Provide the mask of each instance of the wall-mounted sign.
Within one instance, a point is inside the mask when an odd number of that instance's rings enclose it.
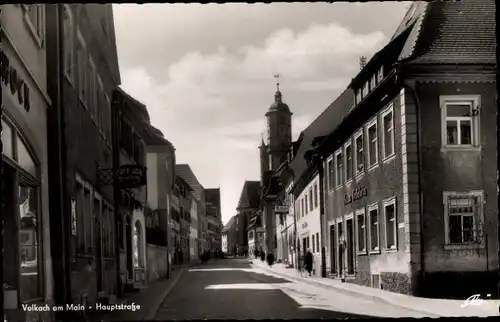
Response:
[[[289,206],[285,205],[276,205],[275,208],[275,213],[280,214],[288,214],[289,210]]]
[[[346,205],[363,198],[363,197],[367,196],[367,188],[365,187],[358,187],[352,191],[352,194],[345,194],[344,199],[344,204]]]
[[[2,49],[0,51],[0,71],[1,81],[3,85],[10,89],[11,94],[17,96],[17,99],[20,105],[22,105],[26,111],[30,111],[30,90],[28,86],[25,81],[21,77],[16,69],[10,65],[9,59]]]
[[[146,185],[146,168],[142,166],[138,165],[123,165],[118,168],[116,175],[116,177],[118,184],[121,188],[135,188]]]
[[[302,225],[302,229],[306,229],[308,227],[308,223],[306,222],[305,221]]]
[[[76,200],[75,198],[71,198],[71,227],[72,235],[75,236],[77,235],[77,228],[76,209]]]

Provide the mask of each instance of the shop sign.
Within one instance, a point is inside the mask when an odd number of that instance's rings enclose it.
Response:
[[[344,204],[347,205],[353,202],[361,199],[366,196],[367,196],[367,188],[365,187],[359,187],[355,189],[354,189],[352,193],[353,194],[345,194],[344,199]]]
[[[275,213],[280,214],[288,214],[289,210],[289,206],[287,205],[276,205],[275,208]]]
[[[306,222],[305,221],[302,225],[302,229],[306,229],[308,227],[308,223]]]
[[[116,177],[118,184],[121,188],[135,188],[146,185],[146,168],[140,165],[123,165],[118,168],[116,175]]]
[[[13,96],[17,96],[17,100],[21,106],[23,106],[25,110],[29,112],[30,108],[30,90],[27,84],[23,79],[15,68],[10,65],[9,59],[3,50],[0,50],[0,72],[1,80],[2,84],[6,86],[10,91]]]

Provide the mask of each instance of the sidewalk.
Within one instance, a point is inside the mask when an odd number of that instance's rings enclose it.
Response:
[[[396,306],[434,316],[443,317],[458,317],[477,316],[481,317],[494,316],[499,316],[500,300],[484,300],[478,305],[469,305],[463,308],[464,300],[458,300],[434,299],[415,297],[406,295],[369,287],[357,285],[352,283],[343,283],[339,280],[327,278],[311,277],[301,277],[298,271],[294,269],[286,268],[284,264],[275,264],[270,268],[266,263],[256,259],[251,259],[252,266],[268,271],[293,280],[305,282],[309,284],[314,284],[323,287],[333,288],[337,291],[352,296],[365,298],[390,304]]]
[[[180,278],[185,270],[197,265],[196,263],[192,264],[177,265],[173,266],[169,279],[161,279],[151,283],[146,288],[134,293],[128,293],[118,300],[118,304],[135,305],[137,309],[135,310],[111,311],[89,311],[84,319],[88,321],[90,320],[111,321],[142,321],[153,320],[157,312],[164,300]]]

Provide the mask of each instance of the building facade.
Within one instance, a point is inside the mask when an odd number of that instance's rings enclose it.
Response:
[[[238,236],[236,242],[238,250],[237,253],[241,254],[246,251],[249,251],[247,228],[252,217],[259,209],[260,201],[260,181],[245,181],[236,210],[237,212],[236,218],[237,232]]]
[[[44,22],[46,18],[46,5],[21,5],[2,5],[0,19],[1,28],[0,67],[2,98],[2,156],[3,168],[2,213],[4,241],[13,241],[4,250],[4,280],[3,296],[4,302],[4,316],[8,321],[43,320],[52,320],[51,312],[27,312],[22,309],[24,302],[54,305],[55,288],[53,281],[49,203],[47,136],[47,112],[52,103],[48,93],[46,57],[46,35]]]
[[[117,262],[113,189],[112,183],[99,180],[100,169],[112,170],[112,145],[111,103],[113,92],[120,81],[114,30],[112,5],[103,6],[74,4],[64,5],[47,5],[45,19],[47,35],[46,43],[47,57],[48,91],[53,103],[47,114],[48,125],[49,181],[50,195],[51,229],[58,232],[51,235],[53,241],[52,254],[54,265],[54,279],[58,293],[56,302],[63,304],[69,303],[82,304],[115,300],[117,293]],[[102,25],[100,29],[91,28],[95,24]]]
[[[496,199],[486,197],[495,195],[496,134],[494,121],[496,90],[494,67],[496,62],[494,52],[495,43],[493,15],[494,1],[465,1],[453,5],[442,3],[415,3],[410,9],[389,44],[376,54],[353,80],[350,86],[353,92],[352,103],[343,120],[316,151],[324,157],[325,181],[325,221],[328,231],[327,262],[333,275],[360,284],[408,294],[443,297],[468,297],[471,293],[493,293],[495,268],[498,264],[495,249],[487,247],[496,242]],[[459,29],[469,25],[473,20],[476,30],[463,35]],[[481,34],[484,39],[480,45],[476,43],[474,34]],[[457,41],[446,42],[451,37]]]
[[[221,249],[225,254],[233,256],[237,256],[238,228],[237,222],[238,216],[233,216],[224,227],[222,231],[222,242]]]
[[[190,197],[191,201],[190,216],[190,228],[189,251],[189,256],[191,261],[196,261],[201,254],[200,250],[201,246],[200,240],[198,232],[199,231],[198,210],[198,203],[195,195],[192,191]]]
[[[216,251],[221,250],[222,223],[221,216],[221,201],[220,188],[213,188],[209,189],[205,189],[205,201],[206,213],[208,224],[208,232],[209,248],[212,252]]]
[[[147,283],[146,236],[146,224],[145,213],[147,202],[147,185],[133,188],[121,189],[115,192],[119,200],[115,200],[118,216],[118,240],[120,251],[120,274],[122,291],[134,291],[138,288],[144,287]],[[113,130],[115,137],[115,167],[130,165],[137,165],[144,169],[147,161],[145,143],[141,133],[144,122],[148,122],[149,118],[146,106],[134,99],[119,87],[113,93],[113,122],[116,126]]]
[[[148,208],[146,214],[146,237],[147,257],[149,265],[147,273],[148,278],[148,282],[164,277],[169,277],[172,258],[170,258],[172,244],[168,241],[171,234],[169,227],[170,217],[170,196],[173,190],[175,182],[175,149],[171,143],[165,139],[161,131],[144,122],[142,129],[141,134],[145,141],[146,145],[147,183],[147,200]]]
[[[181,177],[177,174],[174,195],[178,198],[179,210],[174,210],[174,221],[178,222],[179,226],[177,238],[175,241],[174,264],[181,264],[189,262],[190,258],[190,253],[191,211],[194,200],[193,188]]]

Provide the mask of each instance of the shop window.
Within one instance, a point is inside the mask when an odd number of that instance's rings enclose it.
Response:
[[[382,142],[383,146],[382,151],[384,159],[391,157],[394,153],[394,126],[393,109],[392,104],[387,110],[382,113],[382,125],[383,129],[382,134]]]
[[[483,233],[483,215],[482,198],[483,192],[479,191],[475,192],[471,191],[466,193],[450,192],[444,192],[445,214],[445,221],[446,227],[445,229],[446,245],[467,244],[478,244],[482,243]]]
[[[361,253],[366,253],[366,218],[364,209],[363,209],[356,211],[356,228],[357,246],[357,250],[358,254]]]
[[[142,233],[140,224],[137,220],[133,228],[133,249],[134,267],[142,267],[143,263],[142,262]]]
[[[22,168],[32,175],[36,177],[38,176],[37,171],[37,166],[33,158],[29,152],[27,147],[23,140],[17,135],[17,162],[21,168]]]
[[[13,159],[14,158],[14,154],[13,137],[14,135],[12,127],[9,126],[3,119],[1,120],[2,130],[1,137],[3,149],[2,150],[2,154],[9,157]]]
[[[478,119],[479,115],[480,98],[478,95],[474,96],[462,95],[458,95],[454,96],[440,96],[440,102],[442,113],[442,136],[443,146],[448,147],[471,147],[479,145],[478,131],[479,123]]]
[[[41,281],[42,263],[41,250],[39,246],[39,236],[41,224],[40,221],[38,201],[38,189],[34,187],[21,183],[19,186],[18,200],[20,220],[19,225],[19,241],[20,263],[20,295],[22,301],[42,297]]]
[[[364,138],[363,131],[360,131],[355,137],[355,160],[356,174],[360,174],[364,172]]]
[[[385,226],[386,246],[385,244],[386,249],[397,249],[397,223],[395,203],[395,198],[391,198],[391,199],[384,201],[384,208]]]
[[[378,209],[377,205],[373,205],[375,206],[369,207],[368,214],[368,219],[370,226],[370,233],[369,237],[370,241],[370,252],[379,252],[380,250],[380,235],[379,218]]]
[[[375,166],[378,162],[378,141],[377,124],[377,120],[376,118],[367,126],[368,148],[368,167],[370,168]]]

